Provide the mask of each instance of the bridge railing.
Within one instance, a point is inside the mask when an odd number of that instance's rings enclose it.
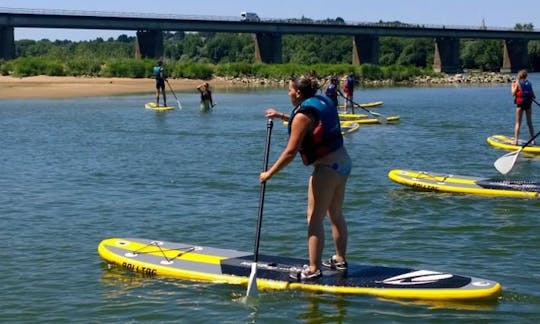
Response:
[[[188,15],[151,13],[129,12],[88,11],[53,9],[37,9],[0,7],[0,13],[40,15],[86,16],[97,17],[115,17],[132,18],[155,19],[186,20],[201,20],[224,21],[241,21],[241,17],[223,16]],[[317,20],[309,18],[262,18],[257,22],[250,21],[249,23],[277,23],[300,24],[331,25],[361,26],[370,27],[396,28],[427,29],[445,29],[468,30],[514,31],[513,27],[476,26],[454,25],[413,24],[394,21],[396,22],[358,22],[327,18],[323,20]],[[534,29],[532,30],[522,30],[524,31],[538,32],[540,29]]]

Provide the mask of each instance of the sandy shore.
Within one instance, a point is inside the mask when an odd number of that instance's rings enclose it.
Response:
[[[59,98],[64,98],[90,96],[102,96],[132,94],[146,94],[153,96],[155,92],[155,81],[151,79],[113,78],[81,77],[61,77],[39,76],[20,78],[5,76],[0,76],[0,99]],[[467,73],[463,74],[447,75],[440,77],[421,76],[410,80],[405,84],[423,86],[454,84],[463,84],[508,83],[512,81],[512,76],[508,74],[496,73]],[[231,79],[215,78],[208,81],[214,90],[229,88],[262,87],[286,87],[287,83],[282,80],[237,78]],[[192,91],[196,93],[196,87],[204,80],[182,79],[169,79],[170,84],[174,91]],[[365,82],[360,86],[370,87],[391,86],[396,84],[391,80],[377,80]]]
[[[147,93],[151,95],[155,93],[155,81],[151,79],[109,78],[75,77],[61,77],[37,76],[21,78],[17,78],[8,76],[0,76],[0,99],[18,99],[41,98],[65,98],[87,96],[99,96]],[[202,80],[182,79],[169,79],[170,86],[176,91],[196,90],[196,86],[203,82]],[[208,81],[213,89],[227,88],[233,86],[239,87],[228,80],[216,79]]]

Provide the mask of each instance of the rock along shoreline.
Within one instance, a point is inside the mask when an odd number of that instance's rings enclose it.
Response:
[[[502,84],[511,83],[514,79],[514,75],[508,73],[486,72],[476,72],[472,73],[443,74],[441,77],[433,76],[417,76],[405,81],[383,80],[358,80],[358,86],[363,87],[409,86],[423,86],[440,85],[491,84]],[[288,80],[266,78],[228,77],[216,77],[215,80],[222,80],[233,86],[244,87],[284,87],[288,85]]]

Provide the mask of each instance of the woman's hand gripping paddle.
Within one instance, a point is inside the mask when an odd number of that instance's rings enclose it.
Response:
[[[265,192],[266,185],[266,181],[261,183],[260,196],[258,215],[257,227],[255,244],[254,253],[254,260],[251,266],[251,272],[247,288],[247,292],[246,297],[251,297],[257,295],[257,282],[256,282],[259,245],[261,233],[263,211]],[[272,133],[273,122],[270,117],[267,122],[267,129],[266,142],[264,162],[263,167],[263,171],[267,171],[268,167],[269,151],[270,147],[271,131]]]
[[[175,98],[177,102],[179,110],[183,109],[182,108],[182,106],[179,100],[173,90],[173,89],[170,84],[168,80],[166,78],[165,82],[166,81],[171,91],[171,92]]]
[[[540,134],[540,132],[538,132],[526,143],[523,145],[516,151],[508,153],[497,159],[494,163],[495,168],[502,174],[507,174],[513,167],[516,162],[519,155],[523,149],[533,142]]]
[[[375,118],[382,124],[387,124],[387,117],[381,114],[373,112],[372,111],[353,101],[341,95],[345,100],[345,101],[349,101],[351,103],[355,106],[357,106],[364,110],[369,114]]]

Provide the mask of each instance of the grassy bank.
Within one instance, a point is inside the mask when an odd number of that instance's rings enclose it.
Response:
[[[285,80],[292,75],[307,75],[314,71],[319,77],[324,78],[331,75],[342,76],[353,72],[357,79],[368,81],[381,80],[390,80],[394,82],[401,82],[413,79],[420,76],[431,76],[436,77],[440,75],[427,68],[421,68],[410,66],[383,66],[367,64],[360,65],[342,64],[316,64],[312,65],[296,64],[261,64],[239,63],[213,64],[207,63],[165,62],[165,66],[169,76],[173,78],[202,79],[209,79],[213,77]],[[22,77],[42,75],[53,76],[83,76],[106,77],[141,78],[152,77],[152,69],[155,64],[155,60],[123,59],[113,59],[105,61],[86,59],[76,59],[69,61],[63,61],[45,58],[29,57],[22,57],[14,60],[0,61],[0,74]]]

